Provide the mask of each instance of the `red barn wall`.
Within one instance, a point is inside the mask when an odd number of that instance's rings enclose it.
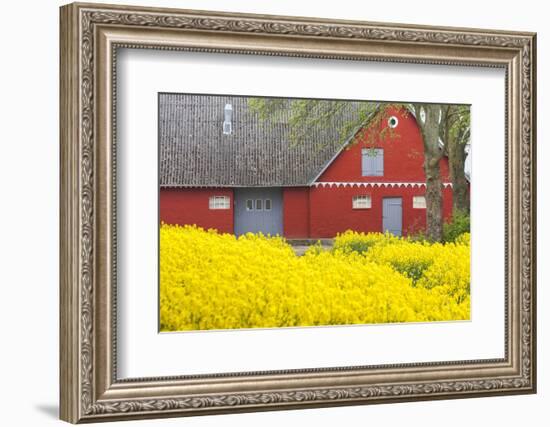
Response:
[[[426,229],[426,209],[413,208],[413,196],[425,196],[425,188],[396,187],[390,188],[324,187],[311,187],[310,194],[310,238],[331,238],[349,229],[361,232],[382,232],[383,224],[382,219],[383,197],[402,197],[402,227],[403,235],[415,234]],[[444,188],[443,193],[443,213],[444,219],[449,220],[452,213],[452,188]],[[352,209],[352,198],[359,195],[371,195],[371,209]]]
[[[305,238],[309,237],[309,187],[287,187],[283,189],[283,233],[286,238]]]
[[[376,231],[380,231],[382,227],[381,218],[381,212],[376,209],[377,203],[372,189],[357,188],[311,187],[310,192],[310,230],[312,238],[332,238],[338,233],[344,232],[349,229],[363,232]],[[372,197],[372,209],[356,210],[352,209],[352,197],[355,195],[368,195]]]
[[[451,186],[446,188],[444,188],[443,193],[443,217],[445,222],[448,222],[452,220],[453,206],[453,194]]]
[[[387,128],[387,118],[393,115],[398,118],[398,125],[393,130],[391,135],[385,130],[385,137],[370,138],[371,130],[367,135],[360,137],[352,144],[342,151],[316,181],[321,182],[425,182],[425,175],[423,166],[424,156],[423,140],[415,118],[410,114],[392,110],[386,113],[386,117],[382,120],[381,125],[376,131],[380,132]],[[361,167],[361,152],[362,148],[384,148],[384,176],[363,177]],[[441,175],[444,182],[449,182],[448,159],[444,158],[440,161]]]
[[[366,134],[358,136],[354,144],[343,150],[319,177],[316,182],[354,183],[425,183],[424,163],[424,152],[422,136],[415,119],[411,114],[394,109],[387,112],[380,125]],[[366,232],[382,232],[382,198],[387,197],[402,197],[403,224],[402,228],[404,235],[416,233],[426,229],[426,209],[413,209],[413,196],[425,196],[425,187],[351,187],[335,186],[329,187],[317,186],[310,189],[310,232],[312,238],[329,238],[348,229]],[[362,148],[384,148],[384,176],[362,176],[361,164]],[[452,188],[446,187],[443,191],[443,215],[445,220],[450,220],[452,213]],[[372,204],[371,209],[352,209],[352,198],[356,195],[370,195]],[[387,119],[393,115],[398,118],[398,125],[390,133],[387,129],[383,137],[377,136],[371,139],[372,132],[381,133],[387,126]],[[440,163],[442,183],[450,182],[449,176],[448,158],[443,158]]]
[[[382,188],[332,187],[311,187],[310,194],[311,207],[310,212],[310,226],[311,238],[330,238],[347,230],[352,230],[366,232],[382,232],[382,198],[387,197],[401,197],[403,213],[403,235],[415,234],[426,229],[426,209],[413,209],[413,196],[424,196],[426,192],[425,188],[395,187]],[[443,216],[447,221],[451,218],[452,210],[452,188],[444,188],[443,193]],[[371,209],[352,209],[352,202],[353,196],[361,196],[366,195],[371,196]]]
[[[233,204],[233,190],[225,188],[221,189],[185,188],[162,188],[160,191],[160,221],[170,224],[189,225],[193,224],[205,228],[215,228],[220,232],[229,233],[233,233],[234,229]],[[230,209],[209,209],[209,198],[212,196],[230,196]]]

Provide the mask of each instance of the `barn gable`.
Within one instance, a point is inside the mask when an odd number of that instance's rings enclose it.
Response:
[[[387,127],[389,119],[396,119],[396,124],[391,133],[386,133],[385,137],[368,138],[357,134],[358,129],[348,141],[318,173],[312,183],[327,182],[347,182],[351,183],[368,182],[379,182],[418,183],[425,182],[424,159],[424,150],[422,136],[415,119],[412,115],[394,108],[384,113],[385,117],[380,128],[375,130],[380,132],[383,127]],[[440,163],[441,175],[444,181],[448,181],[448,159],[444,156]],[[367,171],[373,167],[377,171]]]

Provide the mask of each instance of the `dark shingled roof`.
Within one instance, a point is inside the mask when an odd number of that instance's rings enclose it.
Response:
[[[308,186],[343,146],[335,128],[314,130],[307,142],[293,146],[289,140],[288,114],[284,114],[276,123],[266,123],[247,107],[249,97],[175,94],[161,94],[159,98],[159,151],[160,185],[164,187],[207,186]],[[224,106],[231,103],[233,111],[231,135],[223,135]],[[355,115],[357,103],[350,102],[349,115]]]

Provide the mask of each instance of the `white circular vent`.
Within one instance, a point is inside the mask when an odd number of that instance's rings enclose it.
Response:
[[[397,117],[393,116],[391,116],[388,120],[388,126],[391,128],[396,128],[398,124],[398,120]]]

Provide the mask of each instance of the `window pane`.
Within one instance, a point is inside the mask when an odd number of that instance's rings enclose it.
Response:
[[[425,196],[414,196],[413,199],[413,208],[421,209],[425,209],[426,207],[426,203]]]
[[[257,210],[262,210],[262,200],[260,199],[256,199],[256,203],[255,208]]]
[[[230,209],[230,198],[227,196],[211,196],[209,199],[209,209]]]
[[[376,149],[368,148],[366,149],[362,149],[362,158],[361,162],[362,170],[362,176],[384,176],[384,158],[383,149]]]
[[[253,210],[253,201],[252,199],[248,199],[247,201],[246,199],[246,210],[249,211]]]
[[[265,201],[264,208],[266,211],[271,210],[271,201],[270,199],[266,199]]]
[[[364,195],[362,196],[354,196],[352,199],[352,208],[355,209],[367,209],[371,208],[371,197],[368,195]]]

